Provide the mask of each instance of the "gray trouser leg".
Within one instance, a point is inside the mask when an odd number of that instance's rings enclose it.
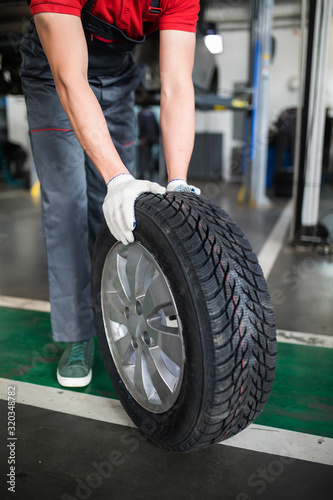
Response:
[[[34,28],[32,24],[22,43],[21,49],[23,61],[21,72],[22,84],[26,100],[32,147],[37,171],[41,183],[43,226],[46,242],[49,278],[52,329],[54,341],[74,342],[91,338],[94,332],[90,292],[91,252],[94,240],[103,217],[102,205],[106,191],[105,183],[84,153],[74,134],[56,93],[52,76]],[[99,79],[94,78],[91,85],[105,113],[111,135],[122,159],[130,169],[134,169],[134,151],[135,129],[132,89],[134,85],[125,80],[125,85],[117,79],[116,86],[113,78]],[[114,114],[119,109],[123,112],[121,116]]]
[[[87,192],[84,163],[84,154],[76,139],[73,132],[55,131],[48,131],[31,132],[31,140],[37,171],[41,184],[43,223],[46,244],[48,265],[53,338],[57,341],[76,341],[91,338],[94,334],[93,320],[91,311],[90,282],[91,263],[88,244]]]

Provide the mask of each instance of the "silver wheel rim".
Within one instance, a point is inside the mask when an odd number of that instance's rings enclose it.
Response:
[[[118,243],[110,249],[104,264],[101,287],[102,310],[105,332],[111,354],[119,374],[127,389],[138,403],[149,411],[156,413],[166,412],[173,406],[178,397],[183,377],[185,361],[185,352],[181,324],[174,298],[166,278],[153,256],[138,242],[126,246]]]

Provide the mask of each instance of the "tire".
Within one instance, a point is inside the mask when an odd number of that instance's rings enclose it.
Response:
[[[124,408],[136,426],[150,439],[161,447],[176,452],[187,452],[206,447],[235,435],[256,419],[266,404],[273,384],[276,361],[276,336],[273,309],[264,277],[258,262],[242,232],[228,214],[203,197],[187,193],[168,193],[164,195],[143,194],[139,197],[135,205],[136,216],[135,243],[125,246],[115,240],[104,224],[96,241],[92,273],[92,294],[96,331],[104,362],[113,386]]]

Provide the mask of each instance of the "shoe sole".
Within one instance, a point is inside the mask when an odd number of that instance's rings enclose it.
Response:
[[[87,376],[83,377],[63,377],[59,374],[59,370],[57,368],[57,379],[60,385],[66,387],[83,387],[89,384],[92,378],[92,370],[90,370]]]

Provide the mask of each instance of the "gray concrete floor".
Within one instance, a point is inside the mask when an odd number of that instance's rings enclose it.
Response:
[[[159,449],[148,441],[136,430],[20,404],[17,411],[20,424],[17,435],[21,448],[18,455],[21,474],[17,480],[16,495],[5,493],[2,499],[34,500],[38,499],[57,500],[193,500],[251,500],[255,499],[270,500],[330,500],[332,467],[263,453],[216,445],[198,452],[186,454],[176,454]],[[5,404],[0,400],[0,416],[6,412]],[[268,474],[269,470],[281,471],[277,475]],[[265,473],[269,480],[263,479]]]
[[[28,191],[20,190],[0,191],[0,261],[1,265],[0,286],[0,295],[5,295],[43,300],[48,300],[47,270],[46,255],[41,219],[41,208],[39,200],[33,200]],[[228,185],[215,181],[206,183],[202,182],[197,183],[202,189],[202,193],[228,212],[241,228],[250,242],[255,253],[258,253],[285,205],[286,200],[280,199],[274,200],[270,209],[258,209],[250,208],[245,204],[239,204],[235,203],[239,186],[235,185]]]
[[[48,300],[48,285],[46,255],[41,219],[41,209],[39,200],[34,201],[28,191],[14,190],[0,193],[0,259],[1,263],[0,286],[0,294],[11,296],[43,300]]]

